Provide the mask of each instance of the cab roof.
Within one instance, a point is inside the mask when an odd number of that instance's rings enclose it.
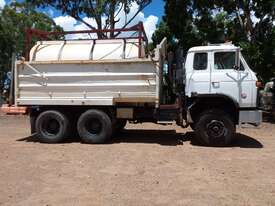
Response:
[[[225,50],[235,50],[239,48],[234,45],[230,43],[231,44],[227,43],[223,43],[225,44],[212,45],[204,46],[199,46],[190,48],[188,52],[203,52]]]

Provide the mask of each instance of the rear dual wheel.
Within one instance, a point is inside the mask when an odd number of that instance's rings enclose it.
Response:
[[[53,110],[43,111],[36,119],[34,116],[31,116],[31,128],[33,134],[35,131],[40,141],[44,143],[58,143],[64,140],[64,139],[68,134],[69,131],[71,131],[69,118],[63,113],[59,111]],[[82,114],[79,118],[77,122],[77,130],[81,138],[84,143],[95,144],[103,143],[109,140],[112,134],[112,124],[111,120],[107,114],[102,111],[98,110],[88,110]],[[117,129],[120,129],[125,126],[124,122],[120,122]]]
[[[195,127],[196,127],[195,123],[190,123],[189,125],[193,131],[195,131]]]
[[[113,127],[112,125],[113,131],[113,133],[118,133],[122,131],[125,127],[127,123],[127,120],[123,119],[116,119],[115,121],[114,119],[112,123]]]
[[[46,143],[56,143],[61,142],[65,138],[68,133],[69,129],[69,120],[67,116],[65,114],[58,111],[52,110],[47,110],[49,111],[45,111],[38,115],[37,119],[35,121],[35,126],[35,130],[41,142]],[[32,132],[34,132],[34,130],[32,127]],[[31,121],[34,121],[34,120],[31,119]]]
[[[105,112],[98,110],[93,110],[93,109],[85,112],[79,117],[77,125],[77,129],[79,134],[81,138],[84,143],[93,144],[97,144],[104,143],[109,140],[112,134],[112,123],[110,118]]]

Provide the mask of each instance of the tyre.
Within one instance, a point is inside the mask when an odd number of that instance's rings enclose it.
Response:
[[[273,120],[275,120],[275,108],[273,108],[272,113]],[[274,105],[273,107],[275,107]]]
[[[36,125],[35,127],[37,117],[34,115],[30,115],[29,120],[30,118],[30,125],[31,135],[35,134],[36,132],[36,127],[35,129]]]
[[[217,110],[209,110],[201,115],[197,123],[196,122],[195,132],[197,140],[204,145],[209,146],[224,146],[229,145],[232,141],[234,137],[236,129],[234,124],[230,117],[228,115],[221,111]]]
[[[189,125],[194,132],[195,130],[195,123],[190,123]]]
[[[114,121],[113,126],[113,132],[117,133],[118,132],[122,131],[126,125],[127,124],[127,120],[122,119],[118,119]]]
[[[98,110],[89,110],[85,112],[79,117],[77,124],[77,129],[80,137],[84,143],[93,144],[98,144],[107,142],[110,138],[112,134],[112,123],[108,115],[102,111]]]
[[[50,111],[45,111],[43,112],[37,117],[35,125],[35,129],[37,133],[37,135],[41,142],[46,143],[56,143],[60,142],[64,139],[67,134],[69,130],[69,121],[66,115],[58,111],[52,110],[48,110]]]

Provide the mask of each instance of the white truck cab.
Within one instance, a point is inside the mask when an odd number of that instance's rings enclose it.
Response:
[[[258,93],[258,89],[256,85],[257,79],[256,75],[249,67],[241,53],[239,48],[230,43],[226,43],[224,44],[214,45],[194,47],[188,51],[185,63],[186,77],[185,93],[188,98],[199,97],[212,97],[212,98],[220,96],[232,102],[238,108],[239,114],[239,123],[247,123],[258,124],[262,121],[261,116],[261,111],[257,111]]]

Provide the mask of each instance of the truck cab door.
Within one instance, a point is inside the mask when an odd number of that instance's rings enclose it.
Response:
[[[210,79],[210,70],[209,53],[207,52],[192,52],[187,55],[187,58],[185,63],[186,75],[186,84],[185,91],[187,96],[192,96],[192,93],[201,94],[208,94],[210,91],[210,83],[209,85]]]
[[[211,67],[211,83],[210,85],[212,94],[220,94],[225,95],[230,97],[234,100],[242,107],[250,107],[253,98],[252,93],[251,82],[251,73],[247,70],[245,68],[242,61],[240,61],[238,56],[239,55],[237,50],[233,50],[231,51],[213,51],[211,57],[212,66]],[[238,68],[236,59],[237,60],[241,62]],[[254,85],[256,83],[253,81]]]

